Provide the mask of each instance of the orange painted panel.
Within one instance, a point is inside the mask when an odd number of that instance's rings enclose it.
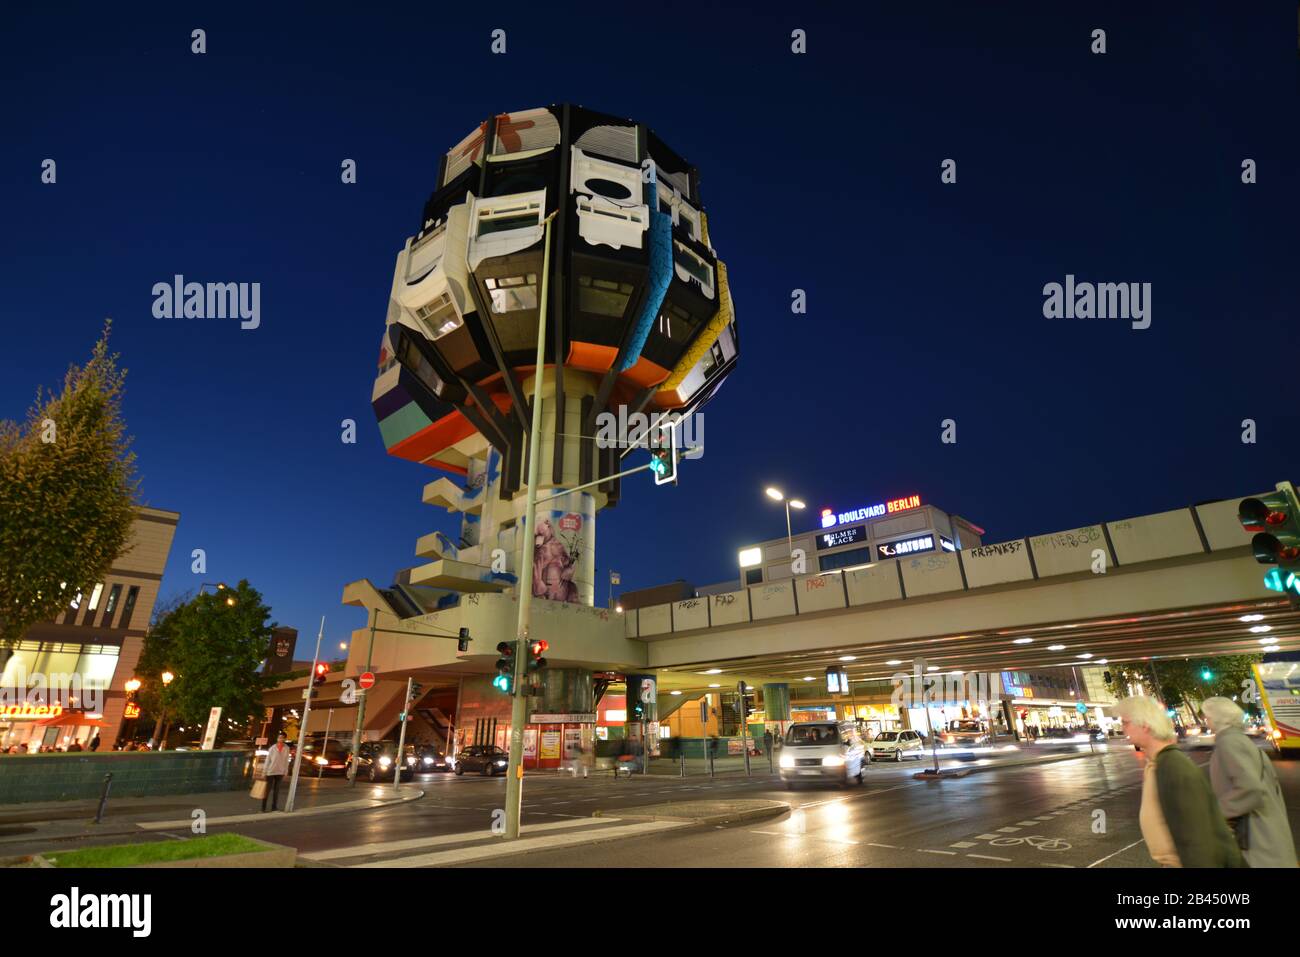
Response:
[[[475,433],[475,427],[457,410],[438,420],[389,449],[389,454],[410,460],[420,462]]]
[[[611,368],[617,356],[618,350],[614,347],[584,342],[574,341],[570,343],[570,351],[565,364],[568,367],[584,371],[597,372],[604,372]]]
[[[621,377],[628,379],[643,388],[659,384],[666,380],[670,374],[669,370],[641,356],[633,367],[621,373]]]

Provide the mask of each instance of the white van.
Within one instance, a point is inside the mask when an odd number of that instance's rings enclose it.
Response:
[[[788,730],[784,739],[780,759],[780,778],[787,789],[798,783],[832,782],[842,785],[852,782],[862,784],[871,757],[853,722],[822,721],[794,723]]]

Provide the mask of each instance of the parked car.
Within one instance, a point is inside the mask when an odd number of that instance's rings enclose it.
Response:
[[[436,771],[448,772],[452,770],[453,766],[444,753],[431,744],[424,744],[415,746],[415,755],[417,759],[415,767],[415,773],[426,773]]]
[[[488,776],[506,772],[508,764],[508,753],[498,747],[483,745],[473,745],[461,751],[456,755],[454,772],[458,775],[462,775],[468,771],[475,771]]]
[[[914,757],[919,760],[924,757],[924,742],[919,732],[912,730],[902,730],[900,731],[883,731],[870,742],[870,757],[874,760],[888,759],[900,763],[905,756]]]
[[[843,785],[851,781],[862,784],[871,757],[853,722],[799,722],[790,727],[785,737],[779,763],[781,780],[788,790],[798,783],[813,782],[831,782]]]

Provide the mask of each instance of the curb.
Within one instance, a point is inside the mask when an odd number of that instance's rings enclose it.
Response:
[[[421,789],[407,794],[400,794],[392,798],[355,800],[319,807],[308,808],[291,812],[291,819],[308,816],[315,816],[346,811],[374,809],[411,802],[423,798],[426,794]],[[279,818],[266,818],[262,812],[251,812],[245,814],[206,818],[206,826],[279,820]],[[189,827],[192,823],[191,818],[171,821],[162,821],[134,822],[136,829],[148,831]]]
[[[619,809],[608,812],[610,818],[640,821],[651,821],[701,825],[713,825],[725,823],[738,823],[762,818],[778,816],[790,812],[791,804],[784,802],[771,802],[768,806],[721,813],[700,817],[684,817],[668,813],[638,814],[635,809],[627,810]],[[593,813],[592,817],[605,817],[604,812],[598,810]]]

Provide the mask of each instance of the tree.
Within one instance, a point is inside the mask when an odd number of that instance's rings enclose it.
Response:
[[[1154,663],[1158,687],[1152,677],[1151,662],[1130,662],[1111,666],[1114,690],[1121,698],[1129,685],[1142,686],[1143,693],[1160,697],[1168,707],[1175,708],[1185,705],[1196,710],[1206,698],[1217,696],[1232,698],[1241,694],[1244,681],[1253,680],[1251,665],[1261,659],[1259,654],[1161,659]]]
[[[257,670],[265,657],[274,624],[260,593],[245,580],[234,587],[199,595],[179,603],[160,616],[147,634],[136,674],[142,679],[141,702],[159,717],[164,709],[170,719],[183,724],[204,724],[212,707],[223,708],[222,730],[228,718],[242,724],[260,713],[263,691],[280,679],[269,679]],[[169,670],[175,677],[165,688],[159,676]]]
[[[35,623],[53,618],[79,594],[88,594],[126,547],[134,518],[134,504],[138,490],[131,442],[120,414],[126,370],[117,368],[118,355],[107,351],[111,324],[107,322],[87,364],[69,367],[61,393],[56,396],[39,388],[24,424],[0,419],[0,668],[10,655],[13,644]]]

